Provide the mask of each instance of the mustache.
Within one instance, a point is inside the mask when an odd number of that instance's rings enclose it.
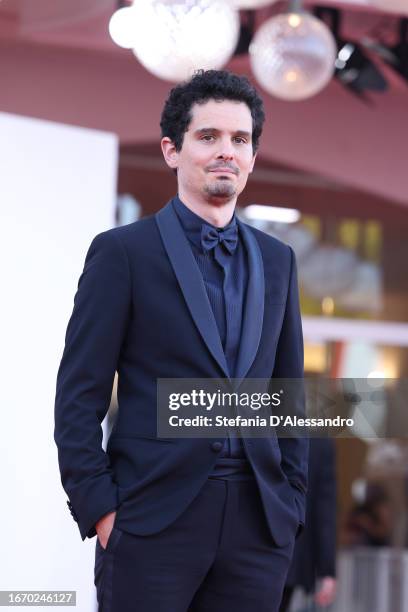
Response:
[[[227,168],[237,175],[239,174],[239,168],[234,165],[230,163],[222,162],[224,163],[219,163],[209,166],[207,166],[206,171],[211,171],[216,170],[222,168]]]

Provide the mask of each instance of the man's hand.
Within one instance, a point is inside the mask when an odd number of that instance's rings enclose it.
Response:
[[[327,576],[321,579],[318,589],[315,595],[315,602],[320,606],[324,607],[330,605],[334,601],[336,594],[337,586],[337,582],[335,578]]]
[[[96,523],[95,527],[99,541],[103,549],[105,550],[107,545],[108,540],[112,531],[116,515],[116,511],[107,514],[103,517]]]

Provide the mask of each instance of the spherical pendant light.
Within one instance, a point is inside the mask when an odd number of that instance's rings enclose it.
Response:
[[[135,13],[135,43],[133,49],[135,56],[151,73],[162,79],[176,82],[189,78],[196,69],[220,69],[226,64],[235,50],[239,33],[239,13],[223,0],[137,0],[133,6]]]
[[[275,16],[264,23],[257,32],[249,49],[252,69],[256,78],[266,91],[279,98],[287,100],[300,100],[308,98],[316,94],[328,84],[334,72],[334,64],[337,53],[337,48],[335,40],[331,32],[323,22],[311,15],[304,13],[289,13]]]
[[[109,23],[109,32],[112,39],[117,45],[123,48],[130,49],[135,45],[135,12],[133,7],[129,6],[118,9],[112,16]]]

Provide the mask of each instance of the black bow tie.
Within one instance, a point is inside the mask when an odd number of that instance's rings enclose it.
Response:
[[[222,231],[218,231],[213,227],[203,223],[201,230],[201,243],[202,247],[205,251],[209,251],[214,248],[219,244],[223,244],[228,253],[232,255],[236,248],[238,240],[238,228],[236,224]]]

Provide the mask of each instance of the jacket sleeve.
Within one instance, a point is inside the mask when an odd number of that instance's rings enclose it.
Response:
[[[74,518],[78,523],[82,539],[96,535],[95,524],[101,517],[118,507],[117,490],[108,456],[102,448],[102,422],[109,408],[114,377],[130,314],[131,286],[129,263],[124,247],[113,231],[107,231],[95,237],[87,253],[84,268],[79,280],[72,314],[66,331],[64,351],[58,372],[56,388],[54,438],[58,448],[58,456],[62,484],[69,498],[68,505]]]
[[[289,247],[290,252],[291,266],[286,307],[276,354],[275,364],[272,377],[284,379],[303,379],[304,367],[303,337],[299,301],[296,261],[293,250]],[[282,458],[281,465],[290,483],[296,489],[296,500],[298,505],[301,528],[305,521],[307,480],[309,439],[295,435],[279,438],[279,444]],[[296,414],[302,417],[304,413],[303,389],[296,392],[296,396],[300,401],[301,405],[296,407]]]

